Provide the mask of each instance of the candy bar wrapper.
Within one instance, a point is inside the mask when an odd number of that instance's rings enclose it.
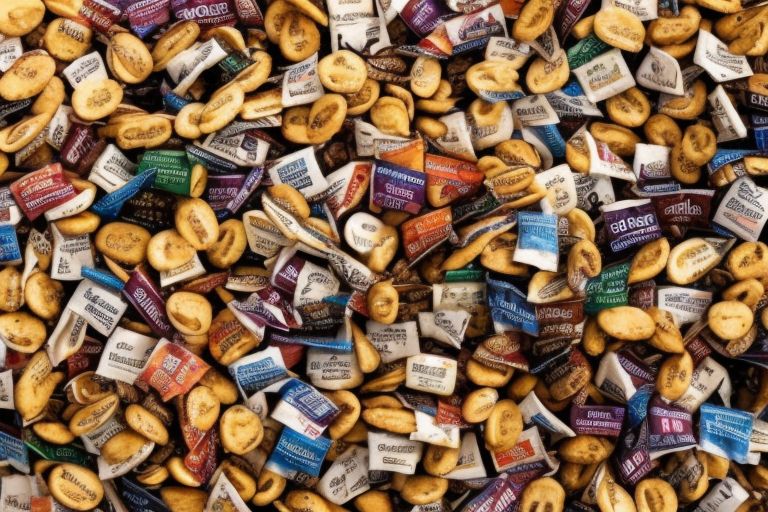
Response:
[[[521,489],[512,480],[507,473],[502,473],[499,477],[493,478],[490,484],[479,494],[468,502],[461,511],[466,512],[481,512],[490,510],[495,511],[507,510],[515,506],[521,494]]]
[[[513,285],[504,281],[488,278],[487,282],[489,286],[488,294],[488,304],[491,309],[491,315],[494,322],[494,327],[497,333],[504,333],[508,331],[522,331],[533,336],[538,334],[539,327],[534,306],[528,302],[524,294]]]
[[[270,346],[265,349],[246,356],[229,365],[228,370],[244,399],[246,400],[254,394],[286,378],[287,374],[286,368],[280,349]]]
[[[605,267],[598,276],[588,279],[585,290],[586,296],[586,300],[584,306],[584,310],[587,314],[594,315],[603,309],[610,308],[627,304],[629,297],[629,291],[627,283],[630,266],[630,262],[625,262]]]
[[[21,178],[11,183],[10,188],[16,203],[22,210],[29,220],[34,220],[48,210],[73,199],[76,195],[74,188],[64,174],[60,163],[48,165]]]
[[[172,338],[175,331],[169,320],[165,307],[165,303],[157,287],[145,271],[139,268],[132,272],[122,291],[123,295],[148,324],[154,333],[161,337]]]
[[[380,354],[382,363],[388,363],[413,355],[419,354],[420,350],[417,323],[413,321],[392,324],[388,325],[369,320],[366,323],[366,334],[371,342]]]
[[[327,427],[341,411],[332,402],[313,387],[297,379],[291,379],[280,388],[281,399],[270,416],[304,436],[308,437],[313,440],[317,440]]]
[[[459,458],[457,464],[452,471],[445,475],[445,477],[454,480],[481,479],[487,477],[487,473],[482,462],[482,458],[476,434],[470,431],[464,433],[461,439]]]
[[[132,504],[138,504],[141,508],[147,512],[165,512],[167,508],[163,501],[143,487],[127,478],[122,477],[115,480],[118,483],[119,495],[124,502]]]
[[[618,437],[621,431],[625,414],[625,408],[613,406],[579,405],[571,407],[570,419],[570,423],[573,428],[575,433],[581,435],[593,435],[613,437]]]
[[[748,462],[748,456],[750,445],[750,439],[754,418],[750,413],[736,409],[727,408],[705,403],[700,407],[699,432],[699,445],[702,450],[730,459],[743,464]]]
[[[693,421],[690,413],[679,407],[664,403],[660,397],[656,396],[650,401],[648,412],[649,434],[649,447],[652,460],[665,454],[682,451],[696,445],[696,439],[693,433]]]
[[[373,167],[371,190],[371,205],[376,207],[403,211],[417,215],[425,202],[426,175],[422,172],[416,171],[381,160],[376,160]]]
[[[371,162],[354,161],[346,164],[327,176],[326,179],[329,185],[327,192],[326,204],[333,215],[334,219],[339,220],[342,215],[356,206],[360,200],[359,196],[361,191],[367,189],[370,179],[372,168]]]
[[[28,449],[21,439],[21,433],[14,428],[9,426],[0,424],[0,466],[5,466],[10,465],[17,470],[23,473],[30,473]]]
[[[38,487],[34,476],[22,475],[8,475],[0,478],[0,500],[3,504],[3,510],[6,512],[21,512],[30,510],[31,499],[38,494]]]
[[[610,247],[614,253],[620,253],[634,247],[639,246],[662,236],[661,229],[650,199],[641,199],[637,200],[628,200],[616,202],[610,205],[601,207],[604,216],[607,235],[610,241]]]
[[[757,241],[759,235],[768,219],[766,212],[768,208],[768,190],[756,185],[751,178],[744,176],[733,182],[723,198],[714,215],[713,222],[725,229],[727,233],[731,233],[746,241]]]
[[[22,262],[22,258],[21,249],[19,244],[15,227],[11,225],[0,225],[0,263],[12,265],[17,264]]]
[[[559,253],[557,229],[557,215],[535,212],[522,211],[517,214],[518,233],[517,245],[514,254],[514,261],[529,264],[548,271],[557,271]]]
[[[282,431],[279,440],[267,462],[265,468],[278,474],[288,479],[302,482],[315,481],[320,474],[321,465],[332,443],[330,439],[323,437],[312,439],[297,432],[286,426]]]
[[[643,362],[625,353],[608,352],[604,355],[600,362],[595,378],[595,384],[600,388],[602,392],[619,402],[626,403],[638,390],[642,385],[655,382],[655,377]]]
[[[96,374],[108,378],[121,381],[129,384],[133,384],[148,360],[158,340],[123,328],[118,326],[107,340],[103,350],[104,357],[100,358]]]
[[[707,356],[702,361],[698,363],[692,375],[690,384],[684,395],[675,401],[675,405],[683,407],[692,413],[700,408],[700,407],[717,389],[720,398],[726,406],[730,407],[730,397],[733,390],[730,377],[726,368],[721,365],[712,358]]]
[[[417,262],[449,238],[452,232],[452,213],[450,207],[447,207],[432,211],[408,220],[401,225],[401,230],[405,254],[410,264]]]
[[[170,21],[169,0],[138,0],[128,3],[125,7],[125,14],[128,18],[133,32],[140,37],[146,37],[163,25]]]
[[[208,370],[210,366],[197,356],[181,346],[170,342],[166,339],[161,339],[155,347],[141,373],[135,381],[137,385],[153,388],[159,392],[162,399],[166,401],[178,395],[186,393],[197,383]]]

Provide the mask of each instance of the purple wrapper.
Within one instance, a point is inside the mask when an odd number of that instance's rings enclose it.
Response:
[[[574,406],[571,408],[570,421],[571,428],[578,434],[618,437],[621,431],[625,412],[624,407],[610,406]]]
[[[167,23],[170,19],[170,0],[136,0],[128,3],[125,10],[132,29],[141,39],[150,34],[160,26]]]
[[[242,24],[248,27],[263,27],[264,23],[262,12],[255,0],[234,0],[237,16]]]
[[[650,201],[640,205],[604,212],[606,233],[610,241],[610,247],[614,253],[619,253],[629,249],[643,245],[662,236],[662,231],[657,219],[655,209]]]
[[[426,174],[387,162],[376,160],[374,168],[371,196],[373,204],[381,208],[405,211],[412,214],[418,214],[425,202]]]
[[[123,295],[138,312],[147,323],[155,334],[164,337],[168,339],[172,339],[174,330],[168,318],[165,307],[165,303],[156,286],[146,274],[142,270],[138,269],[132,272],[122,291]]]
[[[425,37],[431,33],[441,22],[444,17],[450,15],[451,11],[443,3],[436,0],[410,0],[402,9],[399,14],[407,26],[420,37]]]

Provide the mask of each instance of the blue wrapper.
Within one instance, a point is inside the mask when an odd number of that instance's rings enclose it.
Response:
[[[534,306],[527,301],[525,294],[512,284],[492,278],[488,278],[487,282],[489,286],[488,295],[488,302],[496,331],[500,333],[508,331],[521,331],[534,336],[538,335],[538,322]]]
[[[0,263],[14,263],[22,261],[21,251],[16,233],[15,227],[11,225],[2,225],[0,228]]]
[[[521,249],[531,249],[556,254],[558,253],[558,240],[557,229],[558,219],[557,215],[538,212],[520,211],[517,216],[519,228],[518,229],[518,247]]]
[[[647,415],[648,405],[654,390],[654,385],[645,385],[636,390],[634,395],[631,396],[627,402],[627,409],[628,425],[631,430],[643,422]]]
[[[301,481],[301,475],[308,475],[313,478],[319,476],[322,463],[332,443],[330,439],[323,437],[311,439],[285,426],[282,431],[277,445],[265,465],[266,468],[287,478]]]
[[[167,508],[161,499],[152,494],[146,489],[123,477],[119,479],[118,487],[123,504],[132,512],[167,512]]]
[[[306,335],[284,335],[272,332],[270,340],[281,344],[296,345],[300,345],[347,353],[351,352],[353,347],[352,339],[343,337],[341,331],[335,336],[321,336],[308,334]]]
[[[151,188],[158,173],[158,169],[148,169],[147,171],[134,177],[120,188],[113,192],[106,195],[94,204],[91,209],[105,221],[111,221],[117,219],[120,211],[125,203],[143,189]]]
[[[700,409],[699,432],[699,445],[702,450],[733,460],[739,463],[747,463],[750,441],[754,418],[751,414],[740,410],[703,403]]]
[[[163,103],[166,111],[171,114],[177,114],[183,107],[192,102],[192,101],[185,98],[169,90],[163,94]]]
[[[21,439],[3,430],[0,430],[0,461],[8,461],[9,464],[22,473],[29,473],[30,469],[29,464],[29,457],[27,447]]]
[[[124,287],[124,282],[111,272],[104,270],[85,266],[81,268],[81,276],[103,286],[111,289],[117,292],[121,292]]]
[[[210,172],[216,173],[229,174],[237,172],[238,166],[234,163],[213,154],[195,145],[187,145],[185,149],[187,153],[187,157],[191,165],[197,164],[201,164]]]
[[[754,136],[757,148],[764,153],[768,148],[768,126],[762,126],[760,127],[754,127]]]
[[[556,125],[552,124],[547,125],[537,126],[527,126],[526,128],[534,132],[536,136],[546,144],[554,158],[564,158],[565,156],[566,143]]]
[[[335,404],[316,389],[310,385],[298,379],[290,379],[280,390],[282,400],[296,409],[303,415],[319,425],[326,426],[330,424],[340,411]]]
[[[243,394],[248,397],[285,377],[287,373],[280,351],[274,347],[270,347],[265,350],[249,355],[237,361],[228,367],[228,371],[235,381]]]
[[[759,149],[718,149],[715,155],[707,165],[708,173],[711,175],[725,165],[742,159],[746,156],[760,153]]]

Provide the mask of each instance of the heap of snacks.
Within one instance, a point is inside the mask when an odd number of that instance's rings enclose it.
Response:
[[[768,9],[743,0],[526,0],[397,0],[43,0],[0,0],[0,509],[4,511],[178,512],[272,510],[283,512],[561,512],[758,512],[768,508],[768,248],[763,241],[768,205]]]

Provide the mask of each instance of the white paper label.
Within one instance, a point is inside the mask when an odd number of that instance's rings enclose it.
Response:
[[[591,101],[597,103],[637,85],[619,49],[615,48],[596,57],[587,63],[573,70],[587,97]]]
[[[107,74],[106,67],[99,52],[95,51],[78,58],[63,70],[63,74],[67,79],[72,88],[77,89],[85,80],[92,79],[104,80],[109,78]]]
[[[209,69],[215,65],[227,55],[226,51],[221,47],[216,38],[212,38],[204,43],[196,44],[181,52],[170,60],[166,66],[166,70],[171,78],[178,85],[173,89],[173,93],[184,96],[190,87],[205,70]]]
[[[574,175],[568,164],[562,164],[547,170],[536,174],[535,181],[544,187],[548,190],[548,195],[541,201],[547,201],[551,206],[553,213],[561,216],[565,215],[577,207],[578,200]]]
[[[90,239],[88,234],[70,237],[62,235],[56,227],[55,223],[50,224],[53,240],[53,251],[51,267],[51,278],[58,280],[72,281],[82,279],[81,272],[82,266],[94,267],[94,262]]]
[[[419,354],[408,358],[406,364],[406,376],[405,387],[437,395],[448,396],[452,394],[455,387],[457,372],[457,361],[450,358],[429,354]]]
[[[706,70],[713,80],[717,82],[724,82],[747,77],[753,74],[752,70],[745,56],[732,54],[729,50],[727,45],[710,32],[705,30],[699,30],[693,61]]]
[[[89,175],[88,180],[105,190],[108,194],[124,186],[132,177],[137,165],[132,162],[113,144],[108,144],[100,156],[96,159]]]
[[[416,322],[412,321],[387,325],[370,320],[366,322],[366,332],[369,339],[380,354],[382,363],[387,363],[420,353],[419,338]]]
[[[288,184],[294,187],[308,199],[325,191],[328,187],[328,183],[322,173],[315,156],[314,149],[311,146],[287,155],[271,163],[268,170],[270,178],[274,184]]]
[[[731,101],[722,85],[718,85],[708,97],[709,102],[712,108],[710,114],[718,134],[717,141],[722,142],[745,138],[747,135],[747,129],[737,111]]]
[[[407,437],[381,432],[368,431],[369,471],[390,471],[410,475],[415,474],[416,468],[422,457],[423,443],[418,441],[411,441]]]
[[[108,336],[115,330],[118,322],[128,307],[128,303],[123,300],[120,294],[114,292],[88,279],[84,279],[78,286],[67,306],[72,311],[84,317],[88,324],[103,335]]]
[[[199,258],[198,254],[196,252],[192,259],[186,263],[174,269],[160,272],[160,284],[162,288],[170,286],[173,284],[195,278],[201,276],[206,273],[206,270]]]
[[[144,367],[158,340],[123,328],[118,326],[108,339],[102,353],[96,374],[107,378],[133,384]]]
[[[322,97],[324,92],[317,69],[318,55],[316,53],[305,60],[286,68],[283,78],[282,87],[282,107],[288,107],[311,103]]]
[[[23,53],[23,49],[20,37],[12,37],[1,41],[0,44],[0,72],[6,72]]]
[[[368,475],[369,459],[369,450],[364,447],[352,445],[334,461],[317,484],[317,490],[326,499],[337,505],[341,505],[370,489],[370,484]]]
[[[638,68],[635,76],[638,84],[647,88],[669,94],[680,96],[684,95],[684,89],[683,78],[680,66],[678,60],[657,47],[651,46],[648,53]]]
[[[757,241],[768,218],[765,211],[768,207],[768,190],[756,185],[750,177],[743,176],[732,183],[721,202],[712,220],[731,231],[743,240],[753,242]]]

